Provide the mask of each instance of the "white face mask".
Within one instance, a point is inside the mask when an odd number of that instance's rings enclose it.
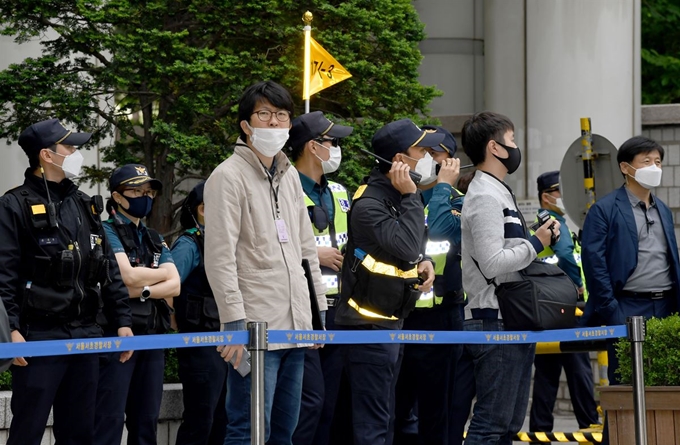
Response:
[[[65,177],[70,179],[76,177],[80,175],[82,165],[84,161],[83,155],[77,150],[69,155],[63,155],[59,153],[54,152],[54,153],[65,158],[60,167],[64,172]]]
[[[662,176],[662,169],[655,165],[652,165],[647,167],[636,169],[629,164],[628,165],[635,170],[634,179],[643,187],[647,189],[658,187],[660,185]]]
[[[246,121],[246,124],[251,131],[250,140],[254,148],[262,155],[268,157],[273,157],[282,149],[289,137],[289,128],[252,128]]]
[[[416,166],[415,171],[420,174],[422,178],[419,185],[427,185],[433,183],[437,178],[437,174],[436,170],[437,164],[429,153],[426,153],[424,157],[418,160]]]
[[[340,146],[335,146],[327,147],[315,141],[312,141],[329,151],[329,159],[325,161],[316,155],[321,161],[322,167],[324,174],[329,174],[337,171],[340,165],[342,159],[342,155]]]
[[[562,214],[564,214],[566,213],[566,209],[565,209],[562,198],[555,198],[550,195],[547,196],[550,196],[553,200],[554,198],[554,202],[550,203],[554,206],[558,209],[559,209]]]

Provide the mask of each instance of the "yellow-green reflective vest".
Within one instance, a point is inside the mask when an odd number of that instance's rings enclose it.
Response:
[[[587,301],[588,296],[585,278],[581,260],[581,246],[575,233],[570,232],[574,246],[573,255],[576,263],[580,270],[581,277],[584,288],[584,293],[583,295],[584,301]],[[544,262],[552,264],[558,264],[558,259],[551,246],[546,246],[537,256],[538,259]],[[529,231],[533,236],[534,232]],[[552,220],[556,218],[551,216]]]
[[[345,187],[337,183],[329,181],[328,188],[332,195],[334,210],[334,215],[333,226],[335,229],[337,247],[340,251],[347,242],[347,226],[348,222],[347,217],[350,207],[350,202],[348,198],[348,193]],[[326,295],[337,295],[339,292],[339,273],[334,272],[328,268],[322,268],[322,278],[327,287]],[[316,245],[318,247],[332,247],[330,231],[330,226],[323,231],[320,231],[312,224]],[[315,203],[305,194],[305,204],[308,208],[315,206]]]
[[[426,255],[430,257],[435,263],[435,276],[443,276],[446,263],[446,258],[450,248],[450,243],[447,241],[436,241],[428,240],[426,247]],[[444,297],[434,295],[434,286],[427,291],[424,291],[419,299],[416,303],[416,308],[431,308],[442,303]],[[425,223],[427,226],[428,207],[425,207]],[[458,192],[461,196],[464,194]]]

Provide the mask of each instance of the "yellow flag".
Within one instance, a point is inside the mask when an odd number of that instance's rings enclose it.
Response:
[[[309,95],[303,94],[303,100],[308,99],[312,95],[352,76],[340,63],[336,60],[317,42],[313,38],[309,37],[310,41],[310,65],[306,71],[309,81]]]

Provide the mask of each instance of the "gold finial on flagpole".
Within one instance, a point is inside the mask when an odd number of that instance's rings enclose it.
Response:
[[[309,11],[307,11],[303,14],[302,19],[302,20],[305,24],[306,25],[310,25],[313,19],[313,14]]]

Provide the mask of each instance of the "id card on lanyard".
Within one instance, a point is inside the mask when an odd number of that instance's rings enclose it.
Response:
[[[289,236],[286,225],[285,220],[281,217],[279,205],[278,192],[279,188],[278,184],[274,189],[272,176],[267,169],[267,174],[269,181],[271,190],[274,196],[276,211],[274,218],[279,242],[281,243],[285,243],[289,242]]]
[[[289,242],[289,237],[286,226],[285,222],[286,221],[280,218],[278,218],[275,220],[278,236],[278,238],[281,243],[285,243]]]

